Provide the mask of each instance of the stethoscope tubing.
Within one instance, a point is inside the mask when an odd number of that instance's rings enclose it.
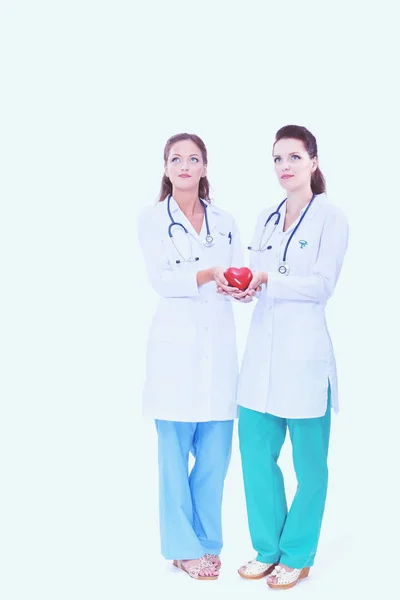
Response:
[[[286,261],[287,253],[292,239],[301,224],[313,202],[315,198],[315,193],[307,206],[307,207],[296,226],[293,230],[286,244],[282,260],[284,264]],[[279,205],[276,210],[269,215],[264,224],[263,231],[274,216],[277,216],[274,224],[274,231],[276,227],[280,221],[281,215],[280,211],[282,207],[287,200],[286,197]],[[273,231],[265,243],[265,247],[269,240],[272,235]],[[261,251],[261,243],[258,250]],[[247,249],[253,250],[252,246]]]
[[[170,208],[171,194],[169,194],[167,201],[167,208],[169,217],[171,221],[168,230],[169,237],[173,237],[172,231],[172,227],[175,225],[180,226],[184,231],[187,235],[188,231],[187,228],[181,223],[174,221]],[[201,199],[199,199],[203,207],[206,227],[206,241],[212,244],[213,239],[210,233],[210,229],[209,224],[207,210],[207,204]]]
[[[170,205],[171,197],[172,197],[170,193],[167,200],[167,209],[169,217],[171,222],[168,228],[168,234],[176,250],[184,262],[198,261],[199,257],[193,258],[192,253],[191,253],[189,259],[186,259],[177,247],[173,235],[172,227],[179,227],[183,230],[185,234],[189,234],[188,230],[182,223],[175,221],[172,215]],[[203,207],[206,227],[206,235],[204,244],[208,247],[213,246],[213,237],[211,236],[207,212],[207,206],[205,202],[201,199],[199,199]],[[183,261],[177,259],[175,263],[179,264]],[[192,252],[192,243],[191,245],[191,252]]]

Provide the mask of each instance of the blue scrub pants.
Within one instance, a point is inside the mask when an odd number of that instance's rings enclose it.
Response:
[[[326,414],[321,418],[286,419],[240,407],[238,430],[247,508],[249,528],[253,547],[257,552],[257,560],[267,563],[281,563],[294,569],[313,566],[318,543],[325,504],[328,481],[327,459],[330,429],[330,405],[329,400]],[[289,513],[287,509],[283,477],[277,461],[285,439],[287,429],[289,429],[292,445],[294,466],[298,485]]]
[[[231,457],[233,426],[233,420],[195,423],[156,420],[158,437],[159,477],[159,496],[161,551],[165,558],[175,560],[194,559],[202,557],[205,553],[220,554],[222,547],[222,502],[224,482]],[[195,463],[189,475],[188,469],[189,451],[195,458]]]

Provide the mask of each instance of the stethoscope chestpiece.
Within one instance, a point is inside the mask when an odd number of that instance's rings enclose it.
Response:
[[[213,238],[209,233],[205,238],[204,245],[208,246],[209,247],[213,245],[214,244],[214,240]]]
[[[278,272],[283,275],[288,275],[289,271],[289,266],[287,265],[280,265],[278,269]]]

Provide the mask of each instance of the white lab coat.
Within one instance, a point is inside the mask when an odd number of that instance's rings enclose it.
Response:
[[[286,209],[286,202],[281,210],[281,219],[267,245],[272,247],[261,252],[250,251],[250,267],[253,271],[260,270],[268,272],[268,282],[262,289],[253,314],[238,385],[238,404],[247,408],[285,418],[308,418],[324,416],[326,410],[328,379],[331,387],[331,406],[338,412],[338,396],[336,367],[334,353],[325,318],[325,307],[327,301],[333,293],[340,273],[348,242],[348,222],[342,211],[328,202],[325,194],[317,195],[289,245],[286,261],[290,268],[288,276],[277,273],[287,241],[298,221],[293,224],[287,232],[283,232]],[[264,224],[269,214],[277,209],[277,204],[260,213],[252,242],[253,249],[258,247]],[[266,228],[272,232],[274,220],[272,219]]]
[[[151,285],[161,297],[149,332],[147,352],[147,372],[143,396],[144,414],[155,419],[188,422],[200,422],[234,419],[237,415],[236,395],[238,372],[235,325],[231,299],[216,292],[216,285],[214,281],[197,288],[196,276],[198,271],[215,266],[243,266],[243,253],[236,224],[232,216],[211,204],[207,208],[210,231],[216,245],[206,248],[203,242],[206,234],[205,222],[199,236],[172,197],[171,212],[174,219],[186,227],[193,249],[193,255],[199,257],[199,261],[176,264],[180,257],[169,238],[168,229],[171,221],[168,215],[166,200],[143,210],[139,220],[139,239],[143,252]],[[174,234],[178,248],[185,249],[185,240],[175,226]]]

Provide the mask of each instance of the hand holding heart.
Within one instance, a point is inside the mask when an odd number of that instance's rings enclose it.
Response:
[[[226,295],[230,295],[238,300],[247,302],[251,301],[256,292],[261,290],[261,284],[267,282],[268,274],[260,271],[253,274],[251,270],[246,267],[238,268],[232,267],[224,271],[221,267],[214,267],[210,270],[212,277],[216,283],[217,287],[217,292]]]
[[[234,298],[239,299],[237,300],[251,298],[257,293],[255,292],[261,291],[261,285],[268,282],[268,273],[260,271],[256,271],[253,275],[252,279],[247,289],[242,292],[232,294]]]
[[[250,269],[244,267],[240,269],[232,267],[223,273],[226,279],[232,286],[235,285],[237,289],[229,292],[235,299],[243,301],[251,301],[256,292],[260,291],[262,283],[267,283],[268,277],[267,273],[260,271],[256,272],[253,274]]]
[[[211,271],[212,272],[212,276],[217,286],[217,290],[219,293],[230,294],[241,291],[236,287],[230,285],[228,280],[225,276],[224,268],[220,267],[213,267]]]

